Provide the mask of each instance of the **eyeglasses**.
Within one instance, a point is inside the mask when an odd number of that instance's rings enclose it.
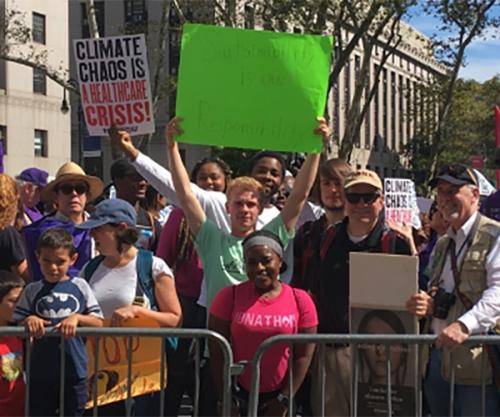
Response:
[[[79,195],[86,194],[88,191],[88,186],[85,184],[63,184],[58,187],[58,188],[62,193],[66,195],[70,195],[74,191]]]
[[[346,198],[349,203],[354,204],[358,204],[362,199],[364,203],[368,204],[372,204],[380,195],[379,193],[346,193]]]

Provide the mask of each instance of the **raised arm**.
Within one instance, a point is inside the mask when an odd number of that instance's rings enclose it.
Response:
[[[316,154],[309,154],[302,166],[296,178],[294,186],[291,193],[286,202],[281,214],[283,222],[289,232],[294,230],[297,221],[314,183],[319,165],[320,159],[320,153]],[[324,118],[318,118],[319,127],[315,129],[314,133],[322,137],[324,145],[328,142],[330,134],[327,122]]]
[[[172,177],[178,200],[183,210],[189,227],[192,233],[196,236],[202,225],[205,221],[206,217],[205,213],[200,203],[191,189],[189,177],[183,162],[179,151],[178,144],[174,139],[175,135],[182,135],[182,130],[179,125],[181,118],[175,118],[167,124],[165,135],[167,140],[168,156],[168,160],[171,171]]]
[[[180,204],[178,200],[171,172],[150,158],[139,151],[135,146],[128,132],[124,130],[119,130],[116,126],[112,126],[109,131],[112,145],[123,152],[129,158],[139,174],[145,178],[160,194],[165,196],[171,204],[178,205]],[[228,221],[224,214],[226,198],[224,194],[220,192],[205,190],[190,182],[191,189],[210,219],[220,227],[228,229]],[[176,122],[172,120],[169,125]]]

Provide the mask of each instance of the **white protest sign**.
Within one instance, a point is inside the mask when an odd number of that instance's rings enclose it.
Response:
[[[152,109],[146,44],[143,34],[111,37],[92,39],[77,39],[73,41],[77,72],[80,88],[83,111],[89,134],[94,136],[108,135],[108,128],[113,124],[128,131],[132,135],[154,133],[154,119]]]
[[[412,180],[397,178],[384,178],[384,185],[385,217],[399,224],[410,224],[417,229],[421,227],[421,222],[419,216],[415,186]]]

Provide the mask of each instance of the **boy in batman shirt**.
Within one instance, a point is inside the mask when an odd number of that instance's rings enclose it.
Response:
[[[21,296],[14,312],[13,321],[24,325],[34,339],[30,364],[30,416],[55,416],[59,414],[60,371],[60,337],[43,337],[46,325],[55,327],[65,339],[65,374],[64,405],[63,416],[79,416],[83,414],[88,395],[87,390],[87,357],[84,338],[75,336],[77,326],[102,326],[102,312],[93,293],[85,280],[68,276],[68,270],[76,260],[77,256],[71,234],[62,228],[52,228],[44,232],[40,237],[37,244],[37,255],[44,278],[40,281],[34,282],[27,285]]]

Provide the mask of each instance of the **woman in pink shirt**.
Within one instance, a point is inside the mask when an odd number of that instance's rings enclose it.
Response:
[[[280,334],[316,333],[318,321],[315,305],[310,297],[305,291],[292,288],[279,280],[279,273],[284,271],[283,254],[283,247],[278,237],[268,231],[260,230],[249,235],[243,242],[245,265],[249,281],[222,289],[211,304],[209,319],[209,329],[218,332],[231,341],[235,361],[251,361],[259,345],[269,337]],[[278,344],[270,348],[262,357],[259,402],[259,415],[270,416],[285,416],[289,406],[288,359],[290,354],[288,344]],[[293,395],[298,390],[309,367],[314,350],[314,344],[296,344],[293,350]],[[238,379],[238,386],[234,396],[233,413],[245,416],[251,382],[251,366],[247,365],[244,372]],[[222,358],[221,351],[209,342],[213,378],[219,394],[221,394],[222,368]]]

